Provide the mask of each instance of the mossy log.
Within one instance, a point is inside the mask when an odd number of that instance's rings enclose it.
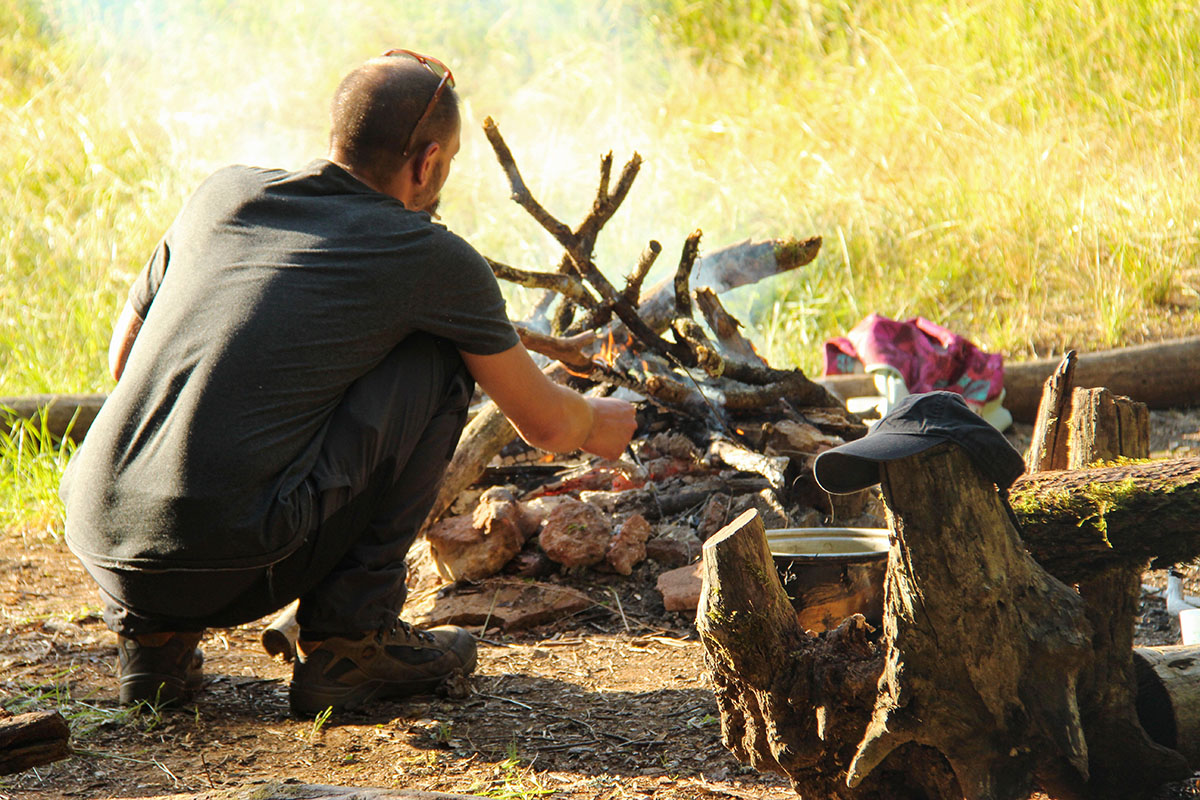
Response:
[[[1021,523],[1024,544],[1037,561],[1060,580],[1074,584],[1115,565],[1151,562],[1163,566],[1195,558],[1200,552],[1200,458],[1132,462],[1083,470],[1034,473],[1019,478],[1009,493],[1015,515]]]

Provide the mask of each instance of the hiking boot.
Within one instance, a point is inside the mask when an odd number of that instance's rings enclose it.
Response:
[[[432,692],[454,675],[464,676],[475,668],[477,654],[475,640],[466,630],[452,625],[419,631],[401,620],[391,630],[345,637],[332,637],[316,641],[300,639],[290,690],[290,706],[296,715],[314,716],[329,708],[338,711],[355,708],[370,700],[404,697]]]
[[[133,705],[143,701],[157,708],[179,704],[191,698],[203,683],[203,653],[197,646],[202,638],[202,632],[148,634],[130,638],[118,635],[119,671],[119,700],[122,705]]]

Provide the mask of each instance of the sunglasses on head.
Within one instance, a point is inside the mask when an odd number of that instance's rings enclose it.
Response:
[[[391,49],[382,54],[383,57],[403,56],[414,59],[436,76],[441,78],[432,96],[421,115],[416,122],[407,140],[401,156],[407,156],[415,143],[415,139],[420,126],[432,112],[446,87],[454,88],[455,84],[454,78],[448,67],[438,59],[420,54],[406,49]]]

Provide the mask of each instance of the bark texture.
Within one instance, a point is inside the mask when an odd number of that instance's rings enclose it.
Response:
[[[70,744],[70,730],[65,720],[58,711],[41,711],[21,714],[0,719],[0,774],[10,774],[23,771],[69,757],[72,752]]]

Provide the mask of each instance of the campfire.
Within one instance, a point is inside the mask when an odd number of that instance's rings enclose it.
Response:
[[[646,557],[668,570],[695,562],[703,540],[747,509],[755,508],[769,527],[814,527],[832,521],[845,526],[881,526],[881,511],[866,495],[833,498],[816,487],[811,468],[817,453],[865,434],[865,425],[824,388],[796,369],[772,368],[740,331],[742,324],[722,306],[720,292],[811,263],[821,246],[819,237],[736,244],[700,258],[700,230],[686,237],[673,275],[643,292],[642,284],[664,247],[651,240],[618,290],[592,261],[596,239],[628,194],[642,162],[635,152],[612,187],[613,154],[602,157],[598,190],[590,213],[574,230],[552,216],[531,194],[494,121],[487,119],[484,130],[510,182],[513,197],[565,250],[555,272],[535,272],[489,261],[498,278],[545,292],[532,315],[515,326],[527,348],[545,359],[547,375],[588,394],[620,393],[638,405],[638,432],[626,455],[615,462],[584,455],[559,457],[530,450],[491,402],[482,404],[467,426],[425,530],[434,564],[444,580],[476,581],[501,573],[529,578],[589,568],[627,575]]]

